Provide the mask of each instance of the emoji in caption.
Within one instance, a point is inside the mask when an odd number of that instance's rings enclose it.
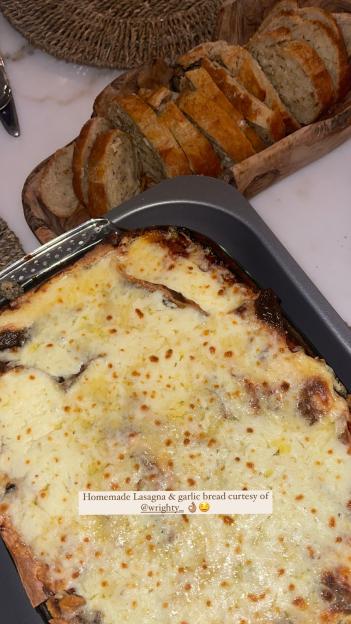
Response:
[[[205,502],[203,502],[199,504],[199,509],[201,512],[205,512],[209,511],[210,507],[209,503]]]
[[[188,509],[190,513],[194,513],[196,510],[196,506],[194,502],[192,502],[188,507]]]

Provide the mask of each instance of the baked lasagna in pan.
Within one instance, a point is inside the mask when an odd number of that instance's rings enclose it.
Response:
[[[20,297],[0,314],[0,512],[2,536],[12,555],[33,605],[45,604],[53,624],[266,624],[345,624],[351,621],[351,447],[346,393],[324,361],[310,356],[292,340],[270,295],[244,282],[201,243],[182,230],[160,229],[127,234],[101,245],[37,289]],[[274,499],[273,515],[201,516],[78,516],[78,490],[271,489]]]

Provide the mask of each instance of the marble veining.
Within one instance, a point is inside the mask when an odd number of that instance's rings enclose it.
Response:
[[[0,15],[0,50],[5,60],[15,96],[21,128],[21,137],[17,139],[10,137],[0,126],[0,214],[18,235],[26,251],[34,249],[38,244],[24,220],[21,202],[21,192],[24,181],[29,172],[43,159],[77,135],[84,122],[90,117],[94,98],[119,72],[76,65],[57,60],[46,54],[32,48]],[[251,201],[253,206],[347,323],[351,325],[351,281],[349,277],[351,262],[351,178],[350,174],[351,140],[328,155],[265,191]]]

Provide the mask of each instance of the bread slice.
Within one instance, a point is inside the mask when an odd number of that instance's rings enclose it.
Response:
[[[186,72],[181,84],[181,88],[188,88],[190,83],[195,89],[199,89],[206,94],[207,98],[214,102],[227,113],[227,114],[240,128],[242,132],[250,142],[255,152],[260,151],[265,148],[265,144],[254,129],[249,126],[242,112],[231,103],[206,70],[202,67]]]
[[[225,52],[228,47],[228,43],[224,41],[219,40],[214,42],[207,42],[200,44],[194,48],[184,54],[177,59],[177,66],[178,66],[184,69],[189,69],[193,65],[199,63],[203,58],[207,57],[211,59],[218,60],[223,52]]]
[[[176,94],[165,87],[160,87],[154,91],[150,90],[139,90],[139,94],[153,107],[158,115],[159,120],[168,128],[179,145],[186,155],[191,169],[194,174],[215,177],[221,177],[222,173],[221,163],[212,146],[206,138],[187,118],[180,110],[174,102]]]
[[[348,58],[351,59],[351,13],[334,13],[333,16],[340,30],[344,40],[347,52]]]
[[[307,19],[319,22],[321,24],[332,32],[339,44],[342,56],[343,62],[341,77],[340,81],[339,98],[341,99],[350,90],[351,73],[351,69],[348,63],[348,54],[346,44],[341,30],[333,14],[317,6],[308,6],[299,9],[299,14],[303,19]]]
[[[121,94],[114,98],[109,108],[109,119],[118,127],[131,134],[137,148],[141,161],[144,165],[146,177],[156,182],[165,177],[172,177],[191,174],[190,165],[184,153],[165,124],[159,119],[154,111],[142,98],[135,94]]]
[[[38,194],[43,207],[58,217],[62,218],[66,218],[72,215],[79,207],[79,201],[74,192],[72,178],[72,163],[74,147],[73,142],[69,145],[56,151],[54,155],[50,158],[42,171]]]
[[[234,163],[239,162],[253,155],[255,152],[251,144],[239,126],[227,112],[217,104],[214,100],[210,100],[206,92],[199,90],[193,91],[184,91],[179,97],[177,101],[178,106],[205,135],[211,143],[221,159],[224,170],[231,168]]]
[[[287,109],[281,100],[279,95],[258,64],[249,51],[242,47],[237,45],[230,45],[222,40],[215,42],[208,42],[200,45],[178,59],[178,64],[183,68],[188,68],[206,58],[217,62],[224,66],[235,79],[252,95],[262,102],[269,108],[280,115],[285,125],[285,132],[289,133],[298,129],[300,125]]]
[[[124,105],[126,99],[128,103],[133,96],[119,96],[114,95],[109,103],[106,107],[106,116],[113,126],[118,128],[124,131],[131,136],[138,153],[139,160],[142,166],[142,176],[145,181],[145,185],[156,184],[166,177],[166,173],[164,164],[160,155],[150,142],[145,136],[137,123]]]
[[[257,35],[248,42],[249,49],[274,85],[287,107],[301,124],[308,124],[314,121],[326,110],[333,100],[334,92],[331,78],[323,62],[313,48],[305,42],[293,40],[288,29],[281,28],[274,31]]]
[[[257,31],[259,33],[265,31],[269,22],[270,22],[273,17],[279,16],[283,14],[288,14],[296,12],[299,8],[298,0],[282,0],[279,2],[275,3],[273,7],[265,17]]]
[[[299,15],[304,19],[312,20],[313,21],[317,21],[322,24],[326,27],[330,29],[339,40],[341,38],[340,31],[336,22],[332,14],[329,12],[317,6],[306,6],[298,9]]]
[[[295,39],[302,40],[310,44],[322,59],[333,81],[335,96],[335,101],[344,93],[346,77],[348,73],[348,60],[345,45],[341,42],[339,37],[336,37],[332,29],[320,21],[310,19],[301,17],[302,13],[294,13],[277,16],[272,18],[266,25],[266,30],[273,30],[282,27],[288,28]],[[307,10],[307,17],[309,13]]]
[[[265,144],[271,144],[279,140],[285,136],[285,126],[282,118],[280,114],[267,107],[264,103],[248,92],[220,63],[204,58],[202,62],[202,66],[208,73],[229,101],[243,116],[252,126]]]
[[[104,214],[124,201],[137,194],[141,190],[140,177],[140,168],[136,150],[130,137],[124,131],[113,129],[99,134],[95,141],[90,154],[88,166],[88,210],[91,216],[98,217]]]
[[[191,169],[194,174],[210,176],[211,177],[222,177],[222,168],[220,160],[208,139],[192,124],[173,101],[167,101],[160,110],[159,117],[162,121],[169,129],[187,156]]]
[[[102,117],[94,117],[85,123],[78,137],[75,142],[72,165],[73,173],[73,186],[75,193],[83,205],[88,206],[88,162],[91,150],[96,139],[99,135],[112,127],[108,120]]]

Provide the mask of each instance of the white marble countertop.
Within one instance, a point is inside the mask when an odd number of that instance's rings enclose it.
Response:
[[[6,61],[14,93],[21,129],[21,138],[11,138],[0,126],[0,214],[17,234],[27,252],[39,245],[24,220],[21,202],[21,192],[26,176],[41,160],[76,136],[86,119],[90,116],[94,97],[117,75],[116,71],[101,70],[65,63],[31,48],[0,15],[0,50]],[[351,145],[350,141],[325,157],[267,190],[252,200],[253,206],[347,323],[351,325],[351,175],[350,171]]]

